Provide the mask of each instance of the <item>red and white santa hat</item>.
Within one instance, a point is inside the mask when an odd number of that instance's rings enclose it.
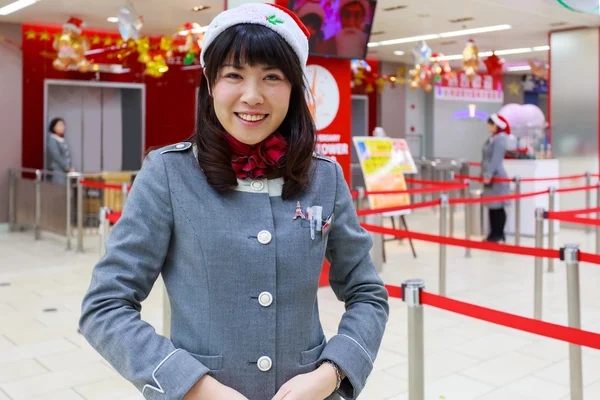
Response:
[[[71,17],[64,25],[63,23],[63,28],[67,28],[75,31],[80,34],[82,31],[82,27],[85,27],[85,23],[80,19],[79,18]]]
[[[510,126],[508,122],[505,118],[498,114],[491,114],[490,118],[498,128],[498,132],[504,132],[508,134],[510,134]]]
[[[257,24],[268,28],[279,34],[291,47],[298,57],[302,66],[305,67],[307,62],[309,49],[308,43],[309,31],[295,14],[287,8],[268,3],[249,3],[222,12],[213,19],[204,35],[200,58],[201,66],[205,68],[205,61],[204,59],[205,51],[216,38],[227,29],[235,25],[242,24]]]

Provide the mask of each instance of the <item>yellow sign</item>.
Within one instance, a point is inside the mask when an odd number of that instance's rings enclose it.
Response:
[[[367,191],[401,191],[407,189],[404,173],[413,171],[414,163],[405,141],[403,147],[397,139],[373,137],[353,137],[354,143],[361,166]],[[369,201],[372,209],[376,209],[408,205],[410,204],[410,196],[406,194],[384,194],[382,195],[369,195]],[[408,213],[408,211],[395,213],[396,214]]]

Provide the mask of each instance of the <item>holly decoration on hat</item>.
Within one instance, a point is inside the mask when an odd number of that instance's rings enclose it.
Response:
[[[277,18],[275,14],[273,14],[267,17],[266,18],[268,22],[274,25],[281,24],[283,24],[283,21]]]

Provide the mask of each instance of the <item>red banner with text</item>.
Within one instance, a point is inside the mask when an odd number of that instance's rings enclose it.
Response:
[[[455,100],[481,102],[503,103],[504,99],[502,76],[495,76],[484,74],[477,74],[471,81],[465,72],[461,72],[449,77],[444,77],[435,87],[435,98],[442,100]]]

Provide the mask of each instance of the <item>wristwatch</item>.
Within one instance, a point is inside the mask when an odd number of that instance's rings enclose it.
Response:
[[[334,391],[336,391],[340,388],[342,380],[345,378],[341,370],[336,363],[330,360],[323,360],[319,365],[319,366],[325,363],[326,363],[332,366],[332,367],[335,371],[337,376],[337,382],[336,387]]]

